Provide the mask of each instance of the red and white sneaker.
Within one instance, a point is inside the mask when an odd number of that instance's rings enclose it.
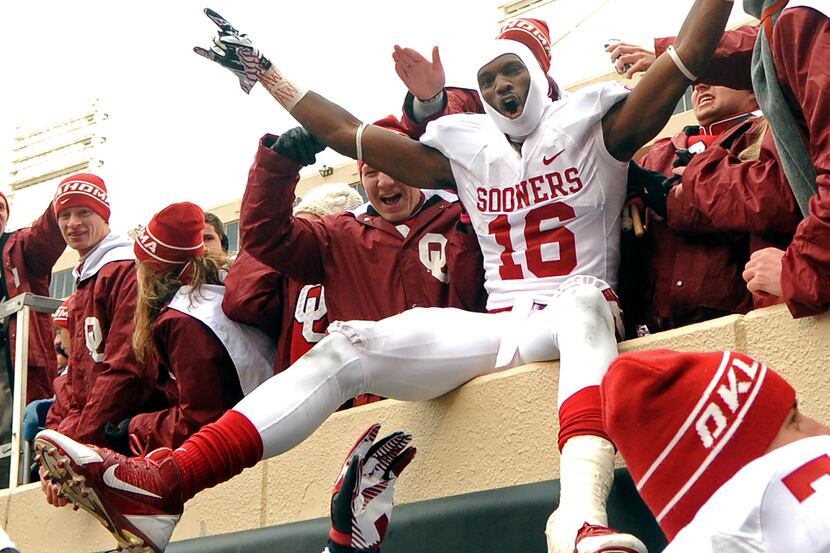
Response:
[[[586,522],[579,531],[575,543],[574,553],[648,553],[646,546],[636,537],[630,534],[619,532],[604,526],[590,524]]]
[[[124,549],[132,553],[163,553],[183,510],[181,474],[170,449],[158,449],[146,457],[129,458],[104,448],[81,444],[53,430],[44,430],[35,437],[36,459],[69,500],[98,519],[116,539],[119,550]]]

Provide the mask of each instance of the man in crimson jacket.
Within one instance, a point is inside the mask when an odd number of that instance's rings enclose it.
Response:
[[[700,76],[700,81],[745,90],[752,90],[751,66],[752,54],[761,28],[769,43],[775,68],[774,74],[767,73],[767,79],[778,79],[786,104],[778,109],[788,109],[794,118],[815,169],[815,184],[817,191],[809,201],[809,213],[799,225],[792,242],[787,248],[765,248],[754,253],[743,275],[749,289],[754,293],[782,297],[794,317],[803,317],[825,312],[830,304],[830,231],[830,128],[827,123],[830,110],[830,99],[826,93],[829,71],[825,54],[830,46],[830,19],[827,6],[812,0],[791,1],[785,5],[767,0],[744,0],[744,11],[763,19],[761,27],[745,26],[726,32],[705,73]],[[670,38],[655,43],[664,48],[674,40]]]
[[[110,212],[106,187],[102,179],[94,174],[83,173],[68,177],[59,185],[54,202],[59,225],[67,244],[80,254],[80,262],[73,272],[78,282],[68,315],[70,338],[69,375],[56,401],[66,410],[60,418],[50,411],[46,425],[86,443],[108,445],[104,432],[107,422],[115,424],[146,409],[145,405],[155,391],[154,375],[135,358],[131,342],[136,298],[136,276],[132,239],[111,233],[108,223]]]
[[[9,210],[7,198],[0,192],[0,246],[3,266],[0,272],[0,298],[9,299],[26,292],[48,297],[52,268],[66,246],[61,234],[51,202],[44,213],[29,227],[6,233]],[[28,370],[26,402],[51,397],[53,392],[52,381],[56,375],[52,323],[50,314],[32,312],[29,331]],[[14,360],[17,330],[14,322],[8,320],[0,323],[0,339],[5,345],[6,356],[2,361],[6,364],[10,384],[13,380]]]
[[[751,298],[741,275],[750,253],[771,245],[787,247],[799,221],[798,208],[784,176],[764,118],[759,116],[755,99],[751,92],[698,84],[692,95],[693,109],[700,125],[689,127],[678,135],[656,141],[640,164],[667,177],[682,173],[682,182],[672,188],[655,208],[647,210],[647,231],[644,241],[634,244],[624,262],[625,281],[629,283],[626,314],[638,324],[645,324],[650,331],[659,331],[771,304],[768,297]],[[636,185],[639,173],[633,171],[630,185]]]
[[[50,202],[45,213],[34,222],[31,227],[6,232],[9,213],[9,204],[5,195],[0,192],[0,251],[2,255],[2,268],[0,272],[0,301],[5,301],[26,292],[48,297],[52,267],[65,248]],[[28,364],[25,403],[51,397],[53,392],[52,380],[57,374],[55,363],[51,318],[48,313],[39,313],[32,311],[30,317],[27,360]],[[17,314],[0,321],[0,445],[11,441],[12,403],[14,387],[17,332]],[[6,487],[8,482],[8,457],[0,458],[0,487]]]
[[[483,311],[486,299],[482,261],[477,239],[459,220],[461,207],[454,193],[426,192],[407,187],[366,165],[360,167],[361,179],[371,202],[353,211],[328,216],[316,221],[292,217],[294,190],[302,164],[313,163],[315,153],[323,148],[305,129],[293,129],[279,138],[268,134],[261,140],[242,203],[240,232],[243,254],[261,262],[256,274],[263,278],[252,278],[236,261],[226,281],[227,293],[223,307],[229,317],[265,328],[262,314],[276,311],[273,287],[270,294],[262,289],[262,284],[269,281],[267,267],[299,284],[294,289],[313,289],[307,285],[321,284],[325,292],[324,300],[288,296],[282,301],[291,308],[271,320],[280,320],[276,373],[284,369],[302,353],[294,327],[302,325],[311,332],[304,333],[308,348],[325,335],[318,322],[326,315],[329,320],[379,320],[415,307],[455,307],[472,311]],[[391,116],[374,124],[403,133],[398,121]],[[317,150],[309,154],[297,154],[297,150]],[[359,398],[355,404],[365,403],[369,398]],[[257,266],[245,261],[254,270]]]

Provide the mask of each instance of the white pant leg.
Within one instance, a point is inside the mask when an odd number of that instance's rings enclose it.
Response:
[[[365,387],[363,391],[395,399],[413,401],[432,399],[452,390],[473,378],[494,372],[496,356],[504,333],[509,313],[486,314],[469,312],[452,308],[416,308],[378,322],[359,321],[335,322],[329,328],[329,332],[338,332],[347,336],[359,353],[365,377]]]
[[[325,337],[308,352],[287,369],[267,380],[239,402],[233,409],[248,418],[260,433],[263,443],[263,459],[273,457],[291,449],[303,441],[346,401],[362,391],[363,376],[356,350],[342,334],[332,334]]]
[[[555,329],[556,321],[556,313],[552,303],[542,309],[530,312],[520,331],[521,337],[518,343],[518,359],[514,359],[513,365],[518,365],[543,361],[555,360],[560,358],[559,344]]]
[[[329,334],[285,371],[269,379],[238,403],[233,409],[247,417],[259,431],[263,441],[263,459],[279,455],[303,441],[344,402],[361,393],[371,393],[396,399],[413,401],[431,399],[448,392],[477,376],[493,372],[506,314],[473,313],[451,308],[428,308],[411,310],[378,322],[362,321],[336,322],[329,327]]]
[[[560,349],[560,370],[558,400],[558,408],[566,400],[577,392],[587,387],[600,385],[609,365],[618,355],[614,320],[611,307],[599,287],[593,284],[579,284],[571,287],[563,287],[562,291],[546,309],[550,309],[555,316],[554,330]]]

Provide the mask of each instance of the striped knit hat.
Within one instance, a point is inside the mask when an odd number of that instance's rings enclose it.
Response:
[[[690,521],[709,497],[746,464],[763,455],[779,431],[795,401],[795,391],[781,376],[747,355],[731,352],[683,353],[666,350],[654,350],[620,355],[610,366],[601,386],[603,413],[606,431],[618,448],[643,498],[670,540]]]
[[[555,101],[562,97],[562,92],[558,84],[550,74],[551,62],[551,41],[549,29],[545,21],[533,18],[517,18],[506,23],[502,26],[496,38],[499,39],[516,41],[528,47],[541,66],[546,76],[548,83],[548,97]]]
[[[139,230],[135,240],[134,249],[138,261],[158,271],[167,271],[183,265],[193,258],[203,255],[204,251],[203,231],[205,226],[204,213],[200,207],[190,202],[183,202],[169,205],[153,216],[147,226]]]
[[[68,330],[69,305],[72,295],[64,300],[61,304],[52,315],[53,323],[57,326]]]
[[[78,173],[65,178],[58,186],[53,202],[53,208],[57,217],[62,210],[73,207],[86,207],[101,216],[105,222],[109,222],[110,212],[110,206],[108,202],[108,195],[105,183],[99,176],[89,173]]]
[[[542,20],[530,18],[518,18],[506,23],[500,30],[497,39],[513,40],[521,43],[528,47],[538,61],[545,73],[550,70],[551,62],[551,43],[549,30],[547,24]]]

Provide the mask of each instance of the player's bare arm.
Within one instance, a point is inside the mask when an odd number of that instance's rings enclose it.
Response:
[[[443,154],[414,140],[369,124],[359,135],[361,122],[347,111],[310,90],[294,107],[289,113],[322,142],[341,154],[358,159],[406,184],[419,188],[456,188],[448,160]],[[358,140],[362,151],[357,151]]]
[[[690,11],[681,29],[673,49],[658,57],[628,97],[610,110],[603,119],[603,131],[607,149],[618,160],[628,161],[637,150],[658,134],[668,121],[677,103],[690,83],[702,72],[712,55],[721,37],[734,2],[723,0],[697,0]]]
[[[370,125],[366,126],[346,110],[315,93],[301,88],[282,74],[276,66],[256,49],[246,35],[238,31],[216,12],[206,8],[205,13],[220,29],[210,49],[194,48],[196,53],[227,68],[238,77],[242,88],[247,94],[257,81],[304,127],[325,144],[341,154],[360,160],[406,184],[419,188],[456,188],[449,162],[441,153],[416,141]]]

